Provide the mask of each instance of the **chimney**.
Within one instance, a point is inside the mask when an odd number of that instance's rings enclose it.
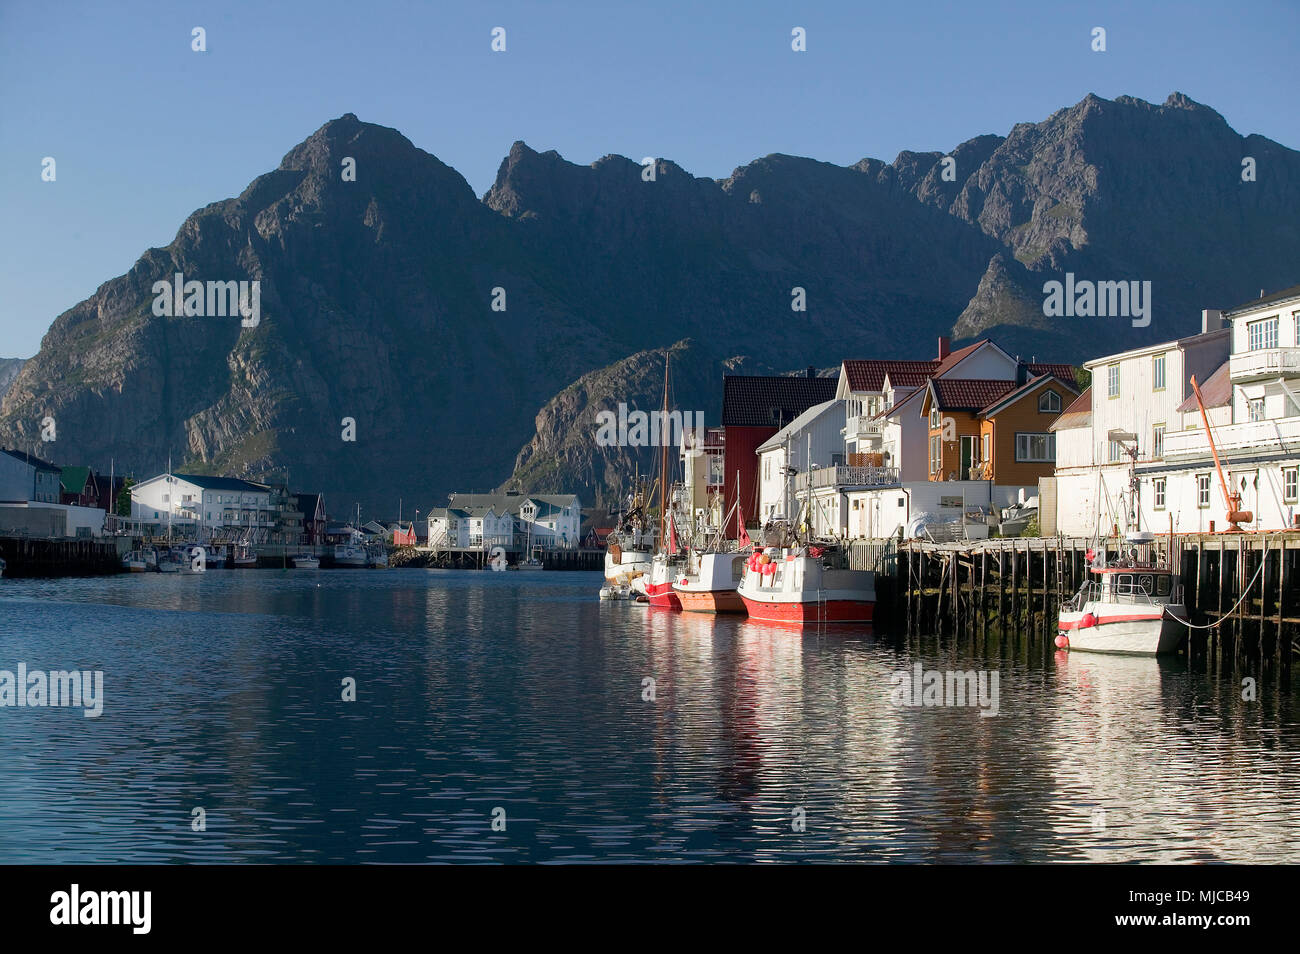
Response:
[[[938,339],[938,355],[937,360],[941,361],[947,358],[950,352],[950,338],[946,336],[940,336]]]
[[[1202,334],[1220,330],[1223,326],[1222,311],[1215,309],[1204,309],[1202,312]]]
[[[816,375],[814,366],[807,366],[806,377],[808,378],[814,378]]]

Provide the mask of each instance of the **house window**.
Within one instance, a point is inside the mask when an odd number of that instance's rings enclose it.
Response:
[[[1153,480],[1154,498],[1154,509],[1159,510],[1164,510],[1166,506],[1166,478],[1157,478]]]
[[[1152,459],[1163,459],[1163,443],[1166,427],[1165,423],[1160,423],[1153,426]]]
[[[1050,433],[1017,433],[1016,438],[1016,462],[1045,463],[1052,463],[1055,459],[1055,435]]]
[[[1120,390],[1120,369],[1118,364],[1108,365],[1107,372],[1107,376],[1108,398],[1118,398]]]
[[[930,459],[930,469],[931,473],[937,473],[941,468],[941,442],[940,437],[936,436],[931,438]]]
[[[1282,474],[1283,480],[1283,498],[1285,503],[1293,503],[1297,502],[1297,496],[1298,484],[1300,484],[1300,468],[1293,467],[1283,468]]]
[[[1203,509],[1210,507],[1210,476],[1207,472],[1206,474],[1198,474],[1196,478],[1197,484],[1197,507]]]
[[[932,409],[930,417],[930,425],[931,429],[939,429],[942,425],[939,409],[935,405]]]
[[[1108,447],[1108,462],[1113,463],[1120,461],[1123,453],[1123,448],[1121,443],[1116,441],[1110,441]]]
[[[1061,400],[1059,395],[1053,391],[1046,391],[1040,398],[1038,404],[1039,412],[1048,413],[1059,413],[1061,409]]]
[[[1265,402],[1263,398],[1248,399],[1248,420],[1253,422],[1265,420]]]
[[[1152,368],[1153,390],[1164,390],[1166,385],[1165,383],[1166,355],[1164,354],[1154,355],[1152,362]]]
[[[987,464],[990,460],[990,442],[991,434],[985,433],[982,437],[982,453],[981,460]]]
[[[1276,349],[1278,345],[1278,318],[1275,316],[1270,318],[1248,323],[1248,350]]]

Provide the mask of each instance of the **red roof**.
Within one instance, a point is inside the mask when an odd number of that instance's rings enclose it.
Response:
[[[1205,382],[1198,382],[1203,402],[1207,408],[1225,406],[1231,403],[1233,390],[1229,375],[1229,362],[1225,361]],[[1196,396],[1193,394],[1177,407],[1178,412],[1188,412],[1197,410]]]
[[[957,351],[950,353],[938,366],[935,372],[936,376],[944,374],[986,343],[993,343],[987,339],[983,339]]]
[[[987,416],[997,408],[1018,400],[1025,395],[1049,381],[1055,381],[1058,385],[1072,393],[1076,387],[1072,384],[1068,385],[1051,374],[1043,373],[1031,379],[1021,386],[1010,391],[991,402],[980,411],[980,416]]]
[[[881,392],[884,380],[886,373],[895,385],[910,387],[919,387],[935,372],[939,362],[932,360],[847,360],[843,361],[844,373],[851,391]],[[904,377],[916,383],[904,383]]]
[[[1016,388],[1015,382],[1011,380],[981,379],[952,379],[937,377],[930,380],[930,389],[939,410],[960,410],[976,412],[990,405]]]

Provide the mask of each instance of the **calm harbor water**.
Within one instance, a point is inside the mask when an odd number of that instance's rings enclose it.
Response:
[[[1063,655],[1030,664],[973,658],[935,644],[905,651],[859,627],[804,634],[738,619],[684,615],[598,600],[599,574],[333,570],[329,571],[213,571],[201,577],[150,575],[51,581],[0,580],[0,670],[101,669],[104,673],[104,714],[88,720],[80,709],[0,708],[0,862],[839,861],[1300,861],[1300,722],[1295,698],[1262,681],[1257,702],[1242,702],[1239,677],[1207,677],[1181,662]],[[974,707],[901,707],[890,677],[919,663],[926,669],[998,670],[999,712],[989,718]],[[356,702],[341,699],[347,677],[356,679]],[[206,831],[192,831],[193,809],[206,812]],[[492,830],[497,808],[504,810],[506,831]]]

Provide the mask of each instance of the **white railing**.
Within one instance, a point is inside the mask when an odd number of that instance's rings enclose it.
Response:
[[[1284,375],[1300,375],[1300,348],[1275,348],[1250,351],[1230,356],[1230,379],[1234,381],[1254,378]]]
[[[1216,447],[1221,457],[1263,452],[1290,451],[1300,446],[1300,417],[1289,417],[1269,420],[1220,425],[1213,428]],[[1165,432],[1163,455],[1164,461],[1173,462],[1185,460],[1210,460],[1210,451],[1205,431],[1200,427],[1176,432]]]
[[[846,430],[846,436],[852,438],[878,436],[882,433],[885,421],[879,419],[873,419],[871,415],[859,415],[848,418]]]
[[[796,489],[807,489],[811,480],[811,486],[815,488],[839,486],[882,486],[899,483],[898,468],[878,466],[846,466],[842,465],[817,469],[796,475],[795,482]]]

